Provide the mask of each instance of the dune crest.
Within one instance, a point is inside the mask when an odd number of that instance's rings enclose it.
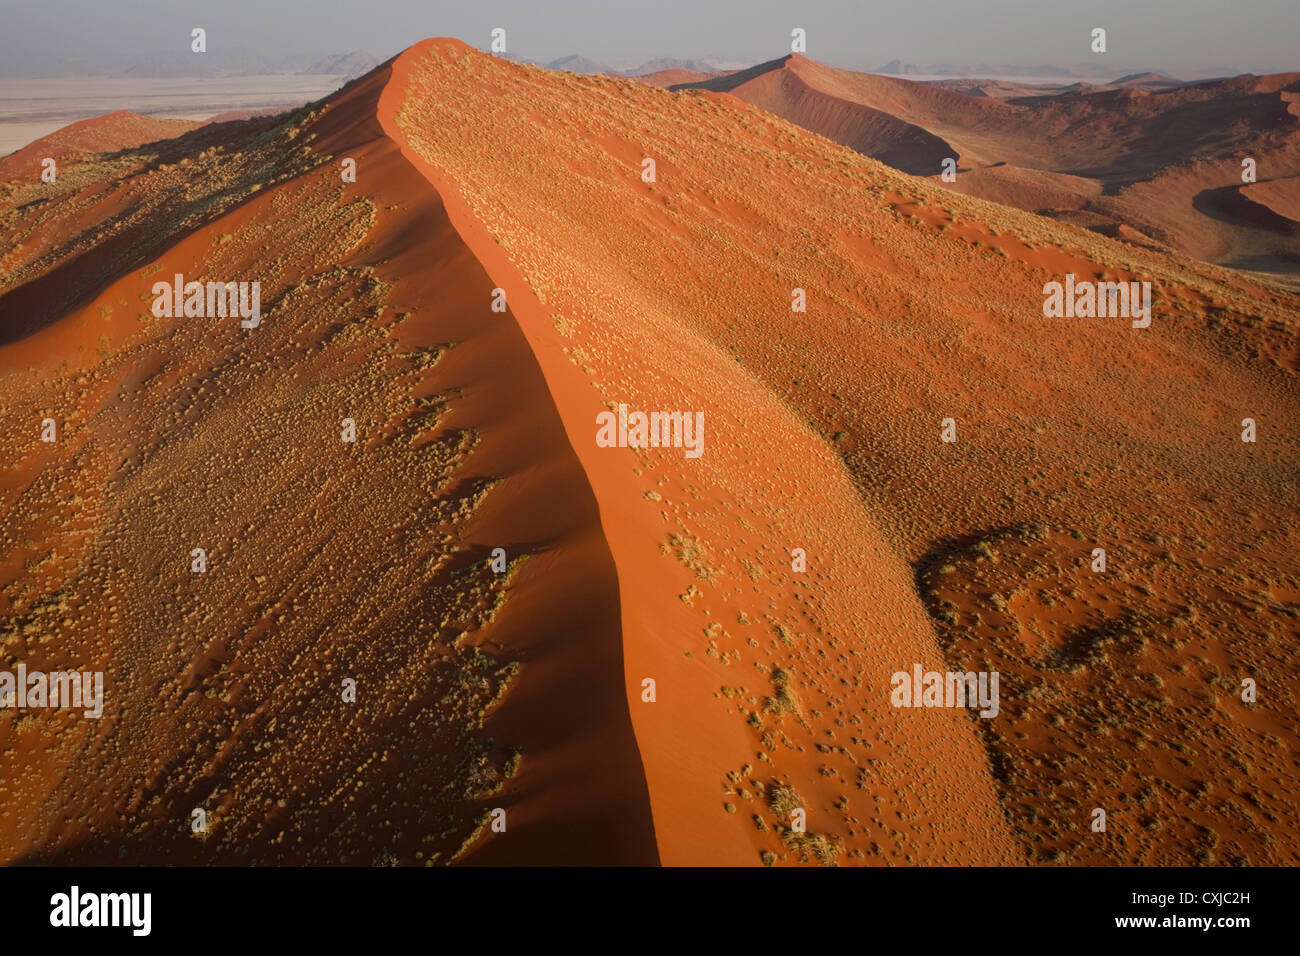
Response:
[[[1063,679],[1058,658],[1023,658],[1001,633],[1046,626],[1028,606],[993,630],[987,614],[928,582],[932,567],[954,566],[962,589],[979,580],[954,556],[977,563],[1005,529],[1052,542],[1061,588],[1098,589],[1077,567],[1073,541],[1119,540],[1179,525],[1190,503],[1233,485],[1231,509],[1255,510],[1268,556],[1234,586],[1241,599],[1266,603],[1264,617],[1217,648],[1179,694],[1226,667],[1245,668],[1267,632],[1286,621],[1288,487],[1274,467],[1294,455],[1294,297],[1211,267],[953,194],[904,176],[725,97],[671,97],[611,78],[562,76],[432,42],[403,54],[408,89],[397,132],[468,207],[455,221],[492,236],[496,280],[513,291],[520,273],[542,310],[520,317],[564,409],[557,351],[587,385],[587,414],[563,413],[596,492],[620,577],[629,686],[669,665],[667,640],[653,658],[655,622],[628,618],[666,600],[651,587],[664,574],[632,562],[646,531],[622,534],[640,480],[648,503],[641,528],[661,522],[660,551],[696,573],[681,579],[680,634],[695,607],[719,694],[744,720],[777,769],[816,748],[818,776],[850,783],[873,735],[842,734],[859,719],[889,746],[859,784],[918,815],[916,828],[883,827],[911,850],[902,860],[1006,858],[1001,837],[949,836],[932,823],[961,787],[981,827],[991,818],[975,789],[988,773],[1026,853],[1041,859],[1129,860],[1180,851],[1140,835],[1095,846],[1071,833],[1069,806],[1117,798],[1101,780],[1122,780],[1127,799],[1153,800],[1142,781],[1185,774],[1160,761],[1127,781],[1128,740],[1085,752],[1022,729],[1044,718],[1035,687],[1050,686],[1065,728],[1091,722],[1105,701],[1143,696],[1126,681],[1185,640],[1177,602],[1202,607],[1189,561],[1198,535],[1247,554],[1239,529],[1198,525],[1168,557],[1169,605],[1128,620],[1085,598],[1077,645],[1152,626],[1160,647],[1120,640],[1117,657],[1083,655]],[[934,730],[882,703],[894,659],[925,653],[933,629],[950,666],[1003,672],[1014,732],[1000,720],[977,727],[993,770],[963,751],[968,720]],[[702,726],[708,712],[664,714],[634,700],[632,710],[666,861],[690,858],[671,842],[697,799],[681,800],[730,746],[716,735],[692,754],[675,753],[682,725]],[[674,453],[650,449],[618,476],[616,455],[583,444],[598,403],[705,409],[713,445],[691,469]],[[1146,280],[1159,289],[1152,335],[1106,320],[1043,324],[1042,286],[1067,273],[1117,281]],[[787,713],[726,673],[738,663],[800,684],[815,740],[797,735]],[[1242,404],[1284,423],[1279,441],[1236,479],[1241,444],[1229,428]],[[753,761],[719,780],[726,812],[762,811]],[[1238,744],[1235,711],[1207,720],[1195,746],[1223,761]],[[883,828],[879,816],[857,817],[852,794],[843,792],[843,847]],[[1255,829],[1220,820],[1238,855],[1269,856]],[[1155,386],[1169,410],[1158,422],[1130,409],[1131,397]],[[823,576],[788,573],[787,550],[806,540]],[[775,642],[727,620],[755,622],[754,597],[781,626]],[[1013,591],[1036,583],[1037,550],[1013,560]],[[1007,487],[1010,462],[1051,462],[1052,471]],[[1122,495],[1084,474],[1101,461],[1110,476],[1137,472]],[[959,454],[937,440],[940,420],[964,422]],[[848,654],[861,686],[820,664]],[[1053,797],[1045,776],[1065,772],[1070,788]],[[1271,813],[1284,804],[1286,787],[1268,788]],[[791,311],[792,289],[806,293],[808,312]],[[1185,376],[1190,368],[1218,383],[1208,391]],[[928,628],[909,611],[919,597],[931,617]],[[1146,719],[1178,722],[1160,703]],[[1155,514],[1146,488],[1162,495]]]
[[[988,166],[984,178],[1002,191],[1032,188],[1080,218],[1078,226],[967,196],[902,172],[744,101],[753,89],[841,137],[926,150],[997,145],[967,134],[972,117],[1022,115],[1029,107],[881,78],[860,81],[796,56],[675,94],[638,80],[549,71],[426,39],[315,106],[77,157],[74,176],[46,185],[26,174],[6,184],[0,311],[0,492],[9,516],[0,533],[0,647],[7,667],[103,669],[106,707],[97,721],[0,711],[0,771],[13,809],[0,823],[0,856],[11,862],[464,864],[591,863],[774,865],[1294,862],[1297,778],[1274,744],[1293,738],[1294,688],[1266,677],[1295,668],[1296,533],[1298,297],[1277,286],[1191,259],[1131,225],[1104,235],[1083,177]],[[260,283],[262,321],[253,329],[226,315],[161,316],[149,307],[155,282],[171,277]],[[1044,318],[1044,287],[1063,278],[1153,286],[1152,321]],[[964,707],[898,705],[896,674],[999,674],[997,716]],[[690,415],[699,446],[599,440],[604,414]],[[1288,186],[1238,196],[1277,217],[1292,206]],[[1268,682],[1267,705],[1247,707],[1234,693],[1244,673]],[[1289,80],[1256,77],[1249,95],[1287,95]],[[897,118],[921,109],[953,118],[944,130]],[[1108,808],[1114,829],[1096,838],[1092,808]],[[1260,423],[1257,445],[1239,440],[1244,416]],[[1089,567],[1096,546],[1111,556],[1107,575]]]

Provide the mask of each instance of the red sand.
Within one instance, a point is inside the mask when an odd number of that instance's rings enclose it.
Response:
[[[905,172],[928,177],[955,190],[1039,213],[1086,209],[1113,235],[1128,235],[1116,223],[1136,231],[1139,244],[1155,240],[1198,258],[1227,264],[1249,259],[1286,273],[1300,252],[1300,238],[1268,218],[1264,221],[1226,191],[1241,186],[1241,159],[1255,158],[1261,180],[1283,180],[1300,175],[1300,73],[1248,76],[1173,87],[1154,75],[1137,76],[1122,86],[1050,93],[1009,90],[968,81],[934,84],[834,69],[796,54],[741,72],[675,86],[728,93]],[[961,171],[954,184],[941,183],[941,164],[955,158]]]
[[[316,114],[232,124],[115,158],[87,157],[78,180],[53,191],[22,181],[1,201],[20,211],[3,232],[13,268],[0,296],[4,532],[0,539],[0,642],[7,665],[102,667],[110,685],[102,720],[0,712],[0,851],[6,860],[71,862],[864,864],[1296,862],[1296,774],[1275,743],[1294,740],[1295,689],[1268,676],[1294,670],[1296,374],[1295,297],[1243,276],[968,197],[904,175],[724,94],[674,95],[637,81],[546,72],[431,39],[341,90]],[[1157,284],[1154,324],[1041,318],[1042,283],[1067,273]],[[148,316],[151,283],[175,273],[262,281],[264,324]],[[889,705],[890,675],[918,663],[929,669],[997,669],[1004,675],[1002,717]],[[597,447],[595,415],[612,404],[705,413],[705,454]],[[807,98],[822,67],[797,58],[781,94]],[[1269,689],[1260,707],[1232,695],[1238,675],[1257,674]],[[1091,575],[1085,559],[1098,540],[1112,551],[1113,575]],[[1236,423],[1247,413],[1261,421],[1261,443],[1242,445]],[[188,554],[197,541],[209,549],[211,570],[192,575]],[[1110,835],[1091,833],[1090,808],[1112,810]],[[36,316],[28,306],[66,289],[67,305]],[[202,840],[188,826],[195,806],[214,821]],[[339,703],[340,677],[358,680],[358,703]],[[59,443],[38,442],[45,415],[60,422]],[[338,441],[342,416],[358,421],[358,444]],[[497,546],[515,563],[499,576],[486,563]],[[959,443],[937,440],[942,418],[957,419]],[[340,183],[341,158],[357,160],[357,183]],[[790,311],[793,287],[807,291],[808,312]],[[490,311],[493,288],[505,289],[509,312]],[[656,158],[657,182],[640,179],[643,157]],[[504,834],[488,826],[494,807],[508,811]]]
[[[53,158],[60,164],[90,155],[134,147],[141,144],[174,137],[201,124],[185,120],[160,119],[121,110],[74,123],[31,143],[0,160],[0,181],[40,175],[44,158]]]

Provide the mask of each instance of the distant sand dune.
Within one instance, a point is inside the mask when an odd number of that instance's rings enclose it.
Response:
[[[1300,74],[1291,73],[1184,84],[1152,73],[1125,77],[1108,86],[1047,91],[988,81],[944,81],[932,83],[834,69],[795,54],[733,74],[676,85],[672,88],[724,91],[903,171],[938,179],[942,160],[952,157],[962,169],[951,189],[1036,212],[1087,209],[1102,229],[1121,235],[1118,224],[1210,262],[1228,262],[1249,256],[1280,261],[1300,255],[1300,238],[1247,214],[1225,219],[1207,214],[1208,204],[1195,198],[1205,190],[1241,185],[1241,159],[1255,158],[1261,181],[1300,176]],[[1055,175],[1075,182],[1065,193],[1044,187]]]

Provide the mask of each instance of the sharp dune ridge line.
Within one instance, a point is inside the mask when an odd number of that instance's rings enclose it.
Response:
[[[792,676],[816,737],[811,750],[743,677],[714,678],[733,715],[769,744],[773,769],[806,762],[843,816],[842,847],[852,854],[862,821],[906,847],[891,859],[958,859],[969,850],[955,820],[929,825],[951,805],[957,769],[964,817],[988,829],[972,859],[999,857],[1000,816],[978,802],[983,762],[963,764],[963,731],[888,712],[880,686],[892,669],[874,661],[926,653],[932,625],[909,615],[919,589],[954,666],[1002,661],[1017,686],[1013,731],[979,728],[1022,853],[1035,861],[1197,860],[1218,853],[1252,859],[1286,858],[1238,796],[1216,829],[1156,780],[1171,778],[1203,800],[1198,775],[1173,754],[1145,756],[1145,734],[1130,727],[1112,747],[1079,742],[1117,706],[1177,741],[1187,702],[1128,683],[1155,659],[1168,668],[1199,616],[1218,621],[1217,598],[1196,596],[1198,552],[1246,554],[1230,600],[1269,608],[1260,621],[1197,648],[1194,668],[1178,663],[1179,699],[1247,667],[1269,633],[1286,633],[1295,571],[1290,524],[1296,425],[1294,297],[1228,273],[934,189],[725,98],[668,95],[607,78],[556,75],[440,42],[414,47],[399,61],[410,89],[397,120],[411,147],[462,194],[475,229],[487,229],[550,316],[525,324],[539,354],[561,348],[605,403],[704,409],[714,444],[693,470],[665,452],[649,452],[634,472],[660,520],[661,553],[697,571],[669,640],[639,639],[629,611],[663,599],[659,567],[621,576],[629,683],[667,668],[693,609],[708,638],[705,657]],[[1087,594],[1066,630],[1040,602],[992,630],[976,613],[948,626],[950,595],[926,583],[930,568],[971,547],[970,580],[1004,528],[1059,544],[1057,586],[1099,589],[1079,573],[1080,542],[1103,539],[1139,558],[1143,537],[1166,545],[1117,575],[1123,603],[1150,603],[1127,619],[1105,608],[1111,594]],[[632,707],[666,860],[692,790],[725,755],[722,736],[683,748],[680,729],[706,716]],[[1160,333],[1145,339],[1102,321],[1049,326],[1040,322],[1042,282],[1068,272],[1113,280],[1148,277],[1160,290]],[[1285,774],[1269,741],[1286,726],[1284,702],[1242,755],[1232,720],[1216,715],[1178,746],[1205,759],[1257,762]],[[1143,820],[1167,812],[1178,842],[1157,842],[1152,828],[1091,845],[1070,836],[1071,822],[1105,801],[1133,801]],[[601,477],[618,459],[585,451],[598,499],[624,498],[604,513],[616,564],[631,568],[629,475]],[[1241,404],[1276,418],[1278,443],[1247,466],[1234,439]],[[860,816],[848,784],[863,760],[896,813]],[[1046,629],[1069,648],[1100,646],[1079,662],[1022,653],[1021,642]],[[1007,588],[1052,603],[1036,552],[1022,557]],[[960,461],[948,461],[935,439],[941,408],[969,425]],[[757,801],[750,763],[721,783],[739,818]],[[789,650],[750,630],[757,594],[763,618],[798,636]],[[783,571],[790,546],[820,554],[818,572],[801,580]],[[1268,788],[1266,819],[1294,821],[1283,786]],[[1155,566],[1169,593],[1149,600],[1140,581]],[[788,311],[794,286],[818,304],[805,315]],[[636,173],[644,156],[656,159],[658,183],[645,185]],[[1044,740],[1032,725],[1055,713],[1062,728]],[[583,415],[564,414],[581,457]],[[1209,499],[1217,516],[1188,521]],[[934,763],[933,743],[951,751]]]
[[[6,449],[19,471],[8,484],[5,552],[18,558],[7,574],[6,658],[92,660],[107,670],[111,705],[99,724],[50,727],[6,716],[5,785],[11,810],[2,831],[6,859],[37,861],[414,864],[461,860],[484,833],[490,806],[507,808],[512,826],[492,847],[518,862],[654,862],[657,856],[620,679],[616,592],[593,502],[524,340],[509,322],[482,323],[492,286],[447,220],[437,196],[381,133],[375,108],[387,69],[343,91],[323,112],[243,125],[245,143],[188,143],[180,163],[238,167],[238,149],[258,148],[264,176],[286,162],[286,183],[227,183],[211,170],[168,217],[198,206],[220,214],[154,257],[153,230],[122,234],[114,265],[126,273],[59,321],[32,329],[5,349],[9,390],[26,394],[9,412],[16,421],[52,410],[75,456],[61,461],[44,444]],[[215,321],[151,318],[148,291],[157,276],[260,276],[265,314],[258,339]],[[75,179],[60,201],[108,219],[125,205],[147,206],[177,167],[146,154],[126,184],[103,194]],[[365,190],[344,188],[327,156],[352,154],[374,180]],[[511,571],[498,577],[485,563],[491,546],[507,548]],[[190,548],[204,545],[212,566],[202,576],[189,573]],[[339,704],[342,678],[358,681],[358,707]],[[189,829],[192,809],[205,810],[210,828],[200,840]],[[338,441],[344,416],[359,423],[355,447]]]
[[[630,80],[556,73],[491,57],[454,40],[426,40],[321,103],[284,116],[202,128],[159,144],[128,136],[111,156],[74,156],[49,199],[28,184],[4,186],[5,275],[0,281],[5,527],[0,544],[0,649],[8,665],[105,669],[108,705],[100,722],[0,714],[0,857],[53,862],[869,864],[1296,862],[1296,770],[1275,744],[1293,738],[1296,596],[1296,297],[1237,273],[946,191],[717,92],[672,93]],[[149,286],[173,275],[262,280],[263,324],[148,316]],[[960,709],[893,709],[889,676],[913,667],[1002,672],[1002,716],[987,723]],[[1155,284],[1155,322],[1041,319],[1042,283],[1065,275]],[[596,446],[596,415],[618,406],[704,412],[705,453]],[[1232,697],[1241,673],[1269,684],[1270,704],[1250,709]],[[1246,414],[1267,423],[1268,442],[1244,447],[1235,433]],[[1102,581],[1086,569],[1093,544],[1105,543],[1116,569]],[[57,419],[61,441],[44,446],[31,424]],[[1112,813],[1111,834],[1088,832],[1093,806]],[[339,158],[356,158],[359,182],[339,184]],[[40,318],[30,306],[57,292],[60,314]],[[341,678],[358,680],[358,704],[339,704]],[[939,419],[957,420],[959,443],[939,443]],[[201,545],[212,567],[191,575],[189,549]],[[338,441],[342,417],[357,420],[357,444]],[[212,821],[201,839],[188,826],[194,807]],[[1290,194],[1278,186],[1257,200],[1284,209]],[[487,568],[495,546],[510,558],[504,575]],[[493,288],[506,290],[507,313],[488,311]],[[807,291],[808,312],[791,312],[791,289]],[[492,807],[507,810],[507,832],[491,831]],[[656,182],[640,179],[642,158],[656,159]]]
[[[867,856],[880,839],[859,821],[863,811],[896,840],[895,855],[917,862],[1008,862],[1016,859],[992,792],[987,763],[963,714],[922,712],[905,732],[890,727],[886,672],[870,680],[856,663],[865,653],[940,663],[923,611],[910,593],[905,564],[889,560],[833,454],[770,394],[711,343],[665,322],[652,329],[621,314],[633,305],[598,286],[583,289],[603,310],[592,349],[604,338],[639,342],[608,357],[623,370],[615,386],[590,387],[573,363],[579,351],[563,342],[564,313],[542,305],[535,290],[543,283],[584,282],[576,268],[551,277],[520,271],[507,258],[518,238],[495,230],[497,209],[470,205],[455,216],[510,298],[541,361],[597,496],[619,576],[628,695],[635,703],[642,676],[654,676],[664,695],[654,706],[633,704],[633,720],[647,774],[661,855],[667,863],[747,864],[783,849],[768,794],[796,782],[812,818],[808,840],[814,860]],[[415,46],[398,59],[389,92],[400,107],[392,134],[407,141],[433,180],[467,200],[469,187],[452,163],[472,156],[477,147],[467,136],[456,158],[435,151],[450,116],[426,114],[449,69],[463,74],[458,94],[493,92],[494,80],[566,83],[567,79],[539,71],[504,70],[458,42],[440,41]],[[692,475],[665,452],[655,454],[655,479],[633,453],[610,454],[592,442],[594,415],[620,396],[635,396],[634,407],[703,409],[715,439],[699,465],[720,460],[721,467]],[[785,550],[761,544],[762,532],[826,556],[822,580],[803,601],[771,597],[794,582]],[[818,521],[784,515],[800,481],[810,482],[850,523],[829,542]],[[794,672],[809,714],[765,716],[783,672]],[[837,687],[819,657],[833,653],[849,665],[848,689]],[[846,796],[864,783],[885,805]],[[844,635],[829,631],[821,617],[852,622]],[[686,382],[686,368],[715,387],[699,391]],[[763,430],[749,452],[738,441],[758,424]],[[637,169],[639,157],[628,154],[624,170]],[[833,762],[839,765],[833,777],[819,771]],[[509,91],[530,104],[527,90]]]

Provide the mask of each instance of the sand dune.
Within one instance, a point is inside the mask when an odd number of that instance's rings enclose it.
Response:
[[[637,75],[634,79],[657,87],[666,88],[674,85],[701,81],[715,74],[678,68],[673,68]]]
[[[191,188],[232,189],[203,165],[239,169],[229,151],[254,151],[261,180],[222,194],[235,200],[159,252],[141,250],[85,305],[5,346],[6,394],[23,394],[5,413],[16,423],[48,410],[59,418],[69,456],[29,441],[30,427],[11,433],[5,523],[7,656],[53,668],[52,660],[104,667],[114,705],[99,725],[5,720],[5,786],[24,810],[4,821],[5,858],[49,861],[407,863],[450,861],[479,833],[491,806],[505,806],[513,823],[496,845],[517,862],[655,862],[657,856],[619,674],[618,593],[593,501],[523,337],[509,322],[488,323],[491,284],[447,220],[437,196],[380,132],[376,104],[387,70],[342,94],[323,116],[245,127],[212,158],[200,137],[187,144]],[[260,275],[268,316],[253,333],[221,320],[154,320],[145,300],[156,276],[172,275]],[[148,153],[118,187],[125,204],[147,207],[158,192],[171,201],[146,214],[153,229],[180,217],[165,169]],[[367,187],[345,189],[324,148],[355,157]],[[191,809],[206,808],[212,827],[204,840],[190,833]],[[485,560],[492,547],[506,548],[510,573],[494,575]],[[207,547],[210,571],[190,573],[191,547]],[[18,290],[0,300],[6,330],[23,321],[10,306]],[[357,421],[357,445],[339,441],[343,417]],[[342,678],[357,680],[358,703],[341,703]],[[189,195],[189,207],[213,208],[214,196]],[[296,174],[276,184],[277,162]]]
[[[11,154],[0,159],[0,180],[14,180],[41,176],[43,159],[52,158],[58,161],[85,158],[94,154],[111,152],[174,137],[194,128],[200,124],[185,120],[160,119],[120,110],[97,117],[73,123],[30,143]]]
[[[1240,186],[1236,191],[1246,202],[1263,210],[1266,214],[1262,215],[1250,208],[1245,209],[1246,216],[1257,216],[1266,226],[1280,230],[1294,232],[1300,225],[1300,175]]]
[[[995,805],[984,761],[963,714],[922,712],[906,729],[895,725],[884,693],[889,675],[858,671],[850,662],[870,649],[891,659],[939,661],[905,564],[889,557],[833,453],[713,342],[628,296],[628,286],[599,285],[600,321],[581,304],[582,272],[611,275],[606,230],[582,228],[557,218],[574,210],[562,201],[569,168],[554,168],[535,184],[550,213],[507,191],[509,168],[477,166],[470,159],[483,145],[440,91],[447,76],[460,75],[460,95],[485,96],[511,73],[457,43],[418,45],[397,61],[397,77],[409,76],[394,129],[424,161],[433,180],[458,192],[469,209],[457,225],[483,233],[478,248],[492,250],[494,277],[508,290],[557,397],[576,449],[592,479],[620,579],[627,686],[664,861],[672,863],[755,863],[766,853],[827,861],[883,856],[902,862],[1005,862],[1014,858]],[[644,456],[594,447],[591,423],[604,405],[618,400],[637,407],[701,409],[725,449],[690,462],[674,449]],[[582,165],[594,190],[611,177],[627,183],[633,144],[614,140],[613,118],[601,111],[581,131]],[[581,97],[586,82],[527,69],[514,75],[522,102],[550,113],[563,113],[566,92]],[[664,225],[641,195],[654,192],[626,185],[635,210],[638,244],[660,234],[681,248],[687,237]],[[839,521],[833,539],[822,520],[790,513],[785,503],[815,486]],[[793,835],[780,807],[789,786],[810,815],[808,836]],[[820,570],[804,585],[787,570],[793,546],[822,555]],[[503,227],[531,221],[563,230],[545,245]],[[655,678],[661,699],[655,704],[636,703],[642,679]],[[628,93],[626,109],[658,109],[664,101],[647,90],[645,101]],[[885,796],[886,808],[845,793],[847,788]],[[848,678],[824,661],[841,655],[857,679]],[[684,357],[705,387],[690,385],[679,369]],[[895,833],[888,851],[878,841],[887,817]],[[507,254],[529,249],[530,261],[523,271]],[[679,117],[667,127],[679,136],[695,130]],[[538,271],[546,261],[564,268],[548,281]],[[847,630],[824,630],[823,619],[853,622]],[[738,445],[742,433],[771,437]],[[696,122],[716,121],[709,110],[695,114]],[[663,274],[653,256],[643,264]],[[542,281],[546,306],[536,299]]]
[[[1276,271],[1290,271],[1285,263],[1300,253],[1295,237],[1248,216],[1224,215],[1223,203],[1202,195],[1210,190],[1240,187],[1242,158],[1254,158],[1260,180],[1283,180],[1300,174],[1300,74],[1290,73],[1181,84],[1151,73],[1124,77],[1111,86],[1052,92],[1014,89],[1014,85],[968,81],[928,83],[834,69],[796,54],[731,75],[672,87],[724,91],[905,172],[939,179],[941,162],[952,157],[960,171],[952,189],[1035,212],[1086,209],[1103,230],[1122,235],[1119,225],[1198,258],[1227,264],[1245,257],[1273,263]],[[1053,175],[1092,181],[1064,192],[1043,188]]]
[[[751,92],[841,136],[920,158],[962,139],[898,114],[925,111],[987,150],[1007,105],[886,78],[846,79],[798,57],[679,96],[638,80],[552,72],[429,39],[338,92],[318,110],[202,127],[170,140],[92,156],[70,135],[69,169],[53,187],[22,173],[4,185],[1,305],[0,644],[7,666],[102,668],[108,685],[102,719],[0,710],[0,855],[9,862],[882,864],[1295,863],[1297,773],[1279,742],[1294,740],[1296,640],[1297,296],[1137,236],[1139,245],[939,187],[743,102]],[[1064,275],[1154,282],[1154,321],[1042,318],[1043,283]],[[262,322],[152,316],[152,283],[173,275],[262,282]],[[1000,671],[1001,715],[890,705],[891,674],[913,668]],[[618,407],[703,413],[704,451],[599,446],[597,414]],[[979,170],[989,187],[1097,216],[1092,177],[998,167]],[[1266,687],[1257,706],[1236,695],[1243,675]],[[1281,210],[1290,196],[1278,186],[1249,201]],[[1260,422],[1259,444],[1238,440],[1244,416]],[[1088,568],[1094,546],[1111,554],[1106,575]],[[39,441],[44,417],[58,422],[58,442]],[[1097,806],[1111,814],[1107,834],[1090,829]],[[959,441],[939,441],[942,419],[955,419]],[[342,418],[356,422],[357,442],[340,441]]]
[[[549,309],[552,321],[575,363],[608,402],[633,394],[645,406],[743,401],[747,390],[723,372],[737,364],[838,452],[873,524],[850,537],[869,546],[878,533],[915,567],[925,568],[954,541],[980,540],[1007,526],[1050,536],[1071,569],[1081,543],[1179,528],[1188,545],[1167,546],[1171,590],[1192,609],[1203,607],[1189,560],[1205,535],[1226,553],[1253,552],[1213,522],[1182,528],[1188,506],[1202,494],[1224,495],[1218,462],[1233,451],[1236,402],[1294,416],[1293,299],[1153,254],[934,190],[726,99],[668,98],[611,80],[563,78],[436,45],[426,55],[404,127],[415,149],[448,174]],[[1156,768],[1127,756],[1132,740],[1078,749],[1069,741],[1113,701],[1147,697],[1125,679],[1183,639],[1177,614],[1154,623],[1161,647],[1132,645],[1068,679],[1057,678],[1053,659],[1013,668],[1051,704],[1023,704],[1018,719],[1031,723],[1058,712],[1063,731],[1030,756],[1012,733],[989,746],[1003,800],[1037,807],[1011,815],[1027,853],[1049,860],[1057,852],[1079,860],[1192,859],[1199,837],[1189,828],[1171,844],[1139,835],[1094,846],[1073,834],[1069,807],[1104,797],[1096,781],[1135,775],[1127,795],[1176,816],[1177,796],[1144,793]],[[850,520],[852,509],[829,475],[761,496],[728,461],[705,455],[708,481],[678,478],[683,461],[661,453],[641,467],[668,502],[730,488],[711,523],[665,513],[667,540],[690,538],[693,550],[745,559],[757,528],[791,543],[819,532],[794,526],[800,514],[818,513],[821,533]],[[1149,342],[1103,322],[1049,330],[1037,323],[1042,283],[1067,271],[1157,276],[1165,319]],[[486,136],[467,119],[499,89],[513,90],[534,112],[556,118],[555,140],[570,144],[563,163],[544,139],[507,152],[488,150]],[[1256,533],[1285,536],[1289,484],[1262,462],[1249,491],[1220,506],[1256,512]],[[760,457],[764,436],[784,434],[781,415],[723,407],[714,414],[745,434],[740,444],[767,489],[785,469]],[[1240,600],[1266,602],[1259,629],[1284,627],[1285,605],[1268,596],[1283,538],[1259,546],[1271,556],[1238,583]],[[812,607],[881,614],[888,597],[844,600],[854,589],[835,579],[804,583]],[[1203,760],[1226,760],[1241,743],[1227,714],[1191,733]],[[1225,637],[1181,695],[1264,637],[1259,630]],[[906,594],[896,593],[894,610],[867,626],[868,647],[907,638]],[[959,466],[934,438],[945,408],[975,430]],[[1216,832],[1252,859],[1270,858],[1262,833],[1227,815]],[[888,571],[819,536],[810,550],[887,582]],[[641,729],[656,712],[633,708],[653,799],[680,757],[662,770]],[[1249,325],[1260,320],[1280,333],[1277,352],[1247,365]],[[1143,716],[1152,737],[1170,741],[1180,736],[1173,698]],[[736,571],[698,586],[725,631],[735,633],[715,608]],[[1115,412],[1152,390],[1162,395],[1160,418]],[[1090,595],[1074,626],[1084,633],[1112,616]],[[891,741],[888,762],[897,765],[926,740],[924,728],[909,729],[912,741]],[[1145,461],[1123,495],[1114,484],[1130,454]],[[895,789],[889,801],[928,805],[925,785]],[[788,311],[795,285],[820,304],[806,316]],[[953,662],[979,660],[1004,638],[995,633]],[[657,157],[658,182],[648,186],[637,176],[642,156]],[[1032,564],[1017,556],[1018,588],[1034,586]],[[1096,581],[1070,570],[1068,588],[1091,593]],[[929,603],[944,642],[952,641],[942,605]],[[1095,477],[1071,478],[1073,468],[1106,461]],[[897,727],[897,712],[878,712],[886,736]],[[984,635],[986,625],[959,618],[960,632]],[[858,625],[826,637],[851,642],[865,630]],[[769,576],[774,566],[761,552],[747,559]],[[818,671],[806,696],[830,691]],[[858,698],[866,720],[878,690]],[[1052,797],[1046,774],[1070,784]],[[1255,759],[1269,760],[1265,740],[1257,737]],[[1271,813],[1283,805],[1285,786],[1273,792]],[[1130,588],[1148,571],[1130,566]],[[641,642],[627,633],[628,661]],[[1207,394],[1235,396],[1221,408]],[[776,438],[786,457],[799,446]],[[1046,751],[1054,767],[1034,769]],[[791,653],[796,675],[807,657]],[[610,532],[616,564],[623,548]],[[1196,331],[1206,321],[1225,331]]]

